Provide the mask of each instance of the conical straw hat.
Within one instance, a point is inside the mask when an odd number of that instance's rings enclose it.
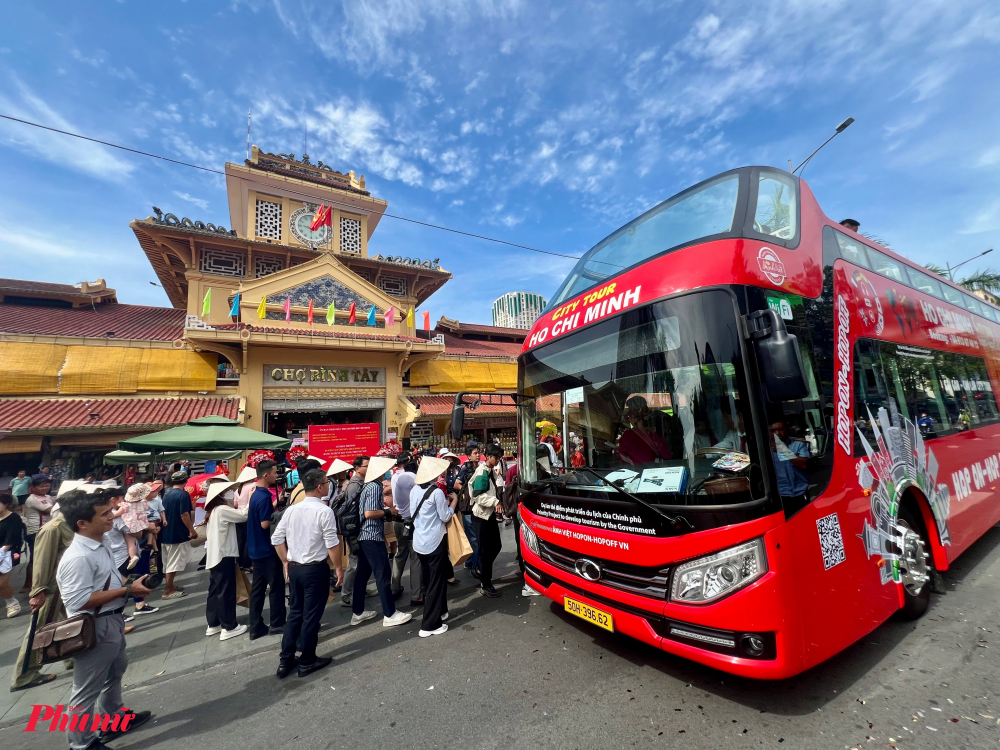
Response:
[[[446,471],[450,467],[450,463],[447,459],[432,457],[424,457],[420,462],[416,476],[415,484],[421,485],[434,480]]]

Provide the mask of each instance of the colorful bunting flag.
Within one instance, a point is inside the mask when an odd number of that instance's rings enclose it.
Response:
[[[331,326],[334,325],[335,319],[335,303],[332,301],[327,310],[326,316],[326,320],[327,324]]]
[[[206,317],[209,316],[211,308],[211,288],[208,288],[204,297],[203,304],[202,313],[202,317]]]
[[[307,319],[307,323],[311,326],[313,323],[314,304],[313,299],[310,299],[308,308]]]
[[[414,309],[411,308],[408,312],[406,318],[406,322],[407,326],[411,328],[414,327]]]
[[[395,310],[394,306],[390,306],[385,314],[385,323],[387,327],[395,325]]]
[[[266,296],[261,298],[261,300],[258,306],[257,311],[258,320],[263,320],[266,316]]]
[[[430,315],[429,311],[422,312],[423,320],[423,327],[425,331],[430,331]]]
[[[352,325],[356,324],[356,304],[352,301],[349,308],[349,315],[348,324]]]
[[[239,306],[241,293],[238,292],[233,301],[229,314],[231,316],[239,316]]]
[[[290,322],[290,298],[287,296],[284,305],[285,318],[286,322]]]
[[[375,317],[376,313],[376,309],[374,305],[370,309],[368,315],[367,321],[367,325],[372,326],[376,326],[376,321]]]

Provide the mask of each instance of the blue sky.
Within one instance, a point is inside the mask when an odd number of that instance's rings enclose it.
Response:
[[[1000,260],[1000,5],[966,0],[865,2],[818,0],[545,3],[514,0],[355,0],[347,3],[288,1],[200,2],[84,2],[7,4],[0,30],[0,112],[218,169],[245,156],[247,108],[254,112],[253,141],[266,151],[302,153],[302,125],[308,125],[310,157],[366,175],[369,190],[390,202],[389,212],[562,253],[579,254],[643,209],[714,173],[750,163],[783,166],[803,158],[849,115],[857,122],[810,164],[805,176],[829,216],[852,216],[899,252],[921,263],[955,262],[993,246]],[[168,304],[127,222],[151,214],[150,207],[229,226],[223,177],[161,163],[0,120],[0,275],[70,283],[103,275],[125,303]],[[369,244],[372,253],[439,258],[456,277],[426,305],[432,314],[488,323],[491,299],[510,289],[552,293],[573,262],[462,238],[384,218]]]

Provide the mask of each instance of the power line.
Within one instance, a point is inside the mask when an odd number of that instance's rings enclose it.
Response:
[[[47,126],[41,124],[17,118],[0,113],[0,118],[87,141],[128,152],[211,173],[225,175],[222,171],[201,166],[142,151],[113,143]],[[486,236],[476,234],[395,215],[384,213],[383,216],[423,226],[483,240],[553,256],[579,260],[579,256],[574,256],[540,249]],[[288,192],[311,198],[315,197],[297,191],[287,190]]]

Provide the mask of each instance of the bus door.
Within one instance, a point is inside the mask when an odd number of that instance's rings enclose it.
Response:
[[[898,595],[891,586],[883,586],[874,561],[869,561],[862,538],[866,519],[870,518],[869,502],[858,482],[854,458],[837,443],[835,424],[835,373],[839,365],[835,343],[835,323],[833,313],[833,272],[828,273],[823,294],[817,301],[767,290],[753,290],[767,299],[749,298],[751,310],[762,303],[779,310],[788,331],[797,337],[810,391],[805,399],[775,403],[765,399],[761,417],[769,441],[774,472],[773,487],[779,493],[786,518],[785,543],[789,551],[780,559],[790,611],[794,612],[800,628],[804,661],[808,666],[829,657],[881,623],[898,607]]]

